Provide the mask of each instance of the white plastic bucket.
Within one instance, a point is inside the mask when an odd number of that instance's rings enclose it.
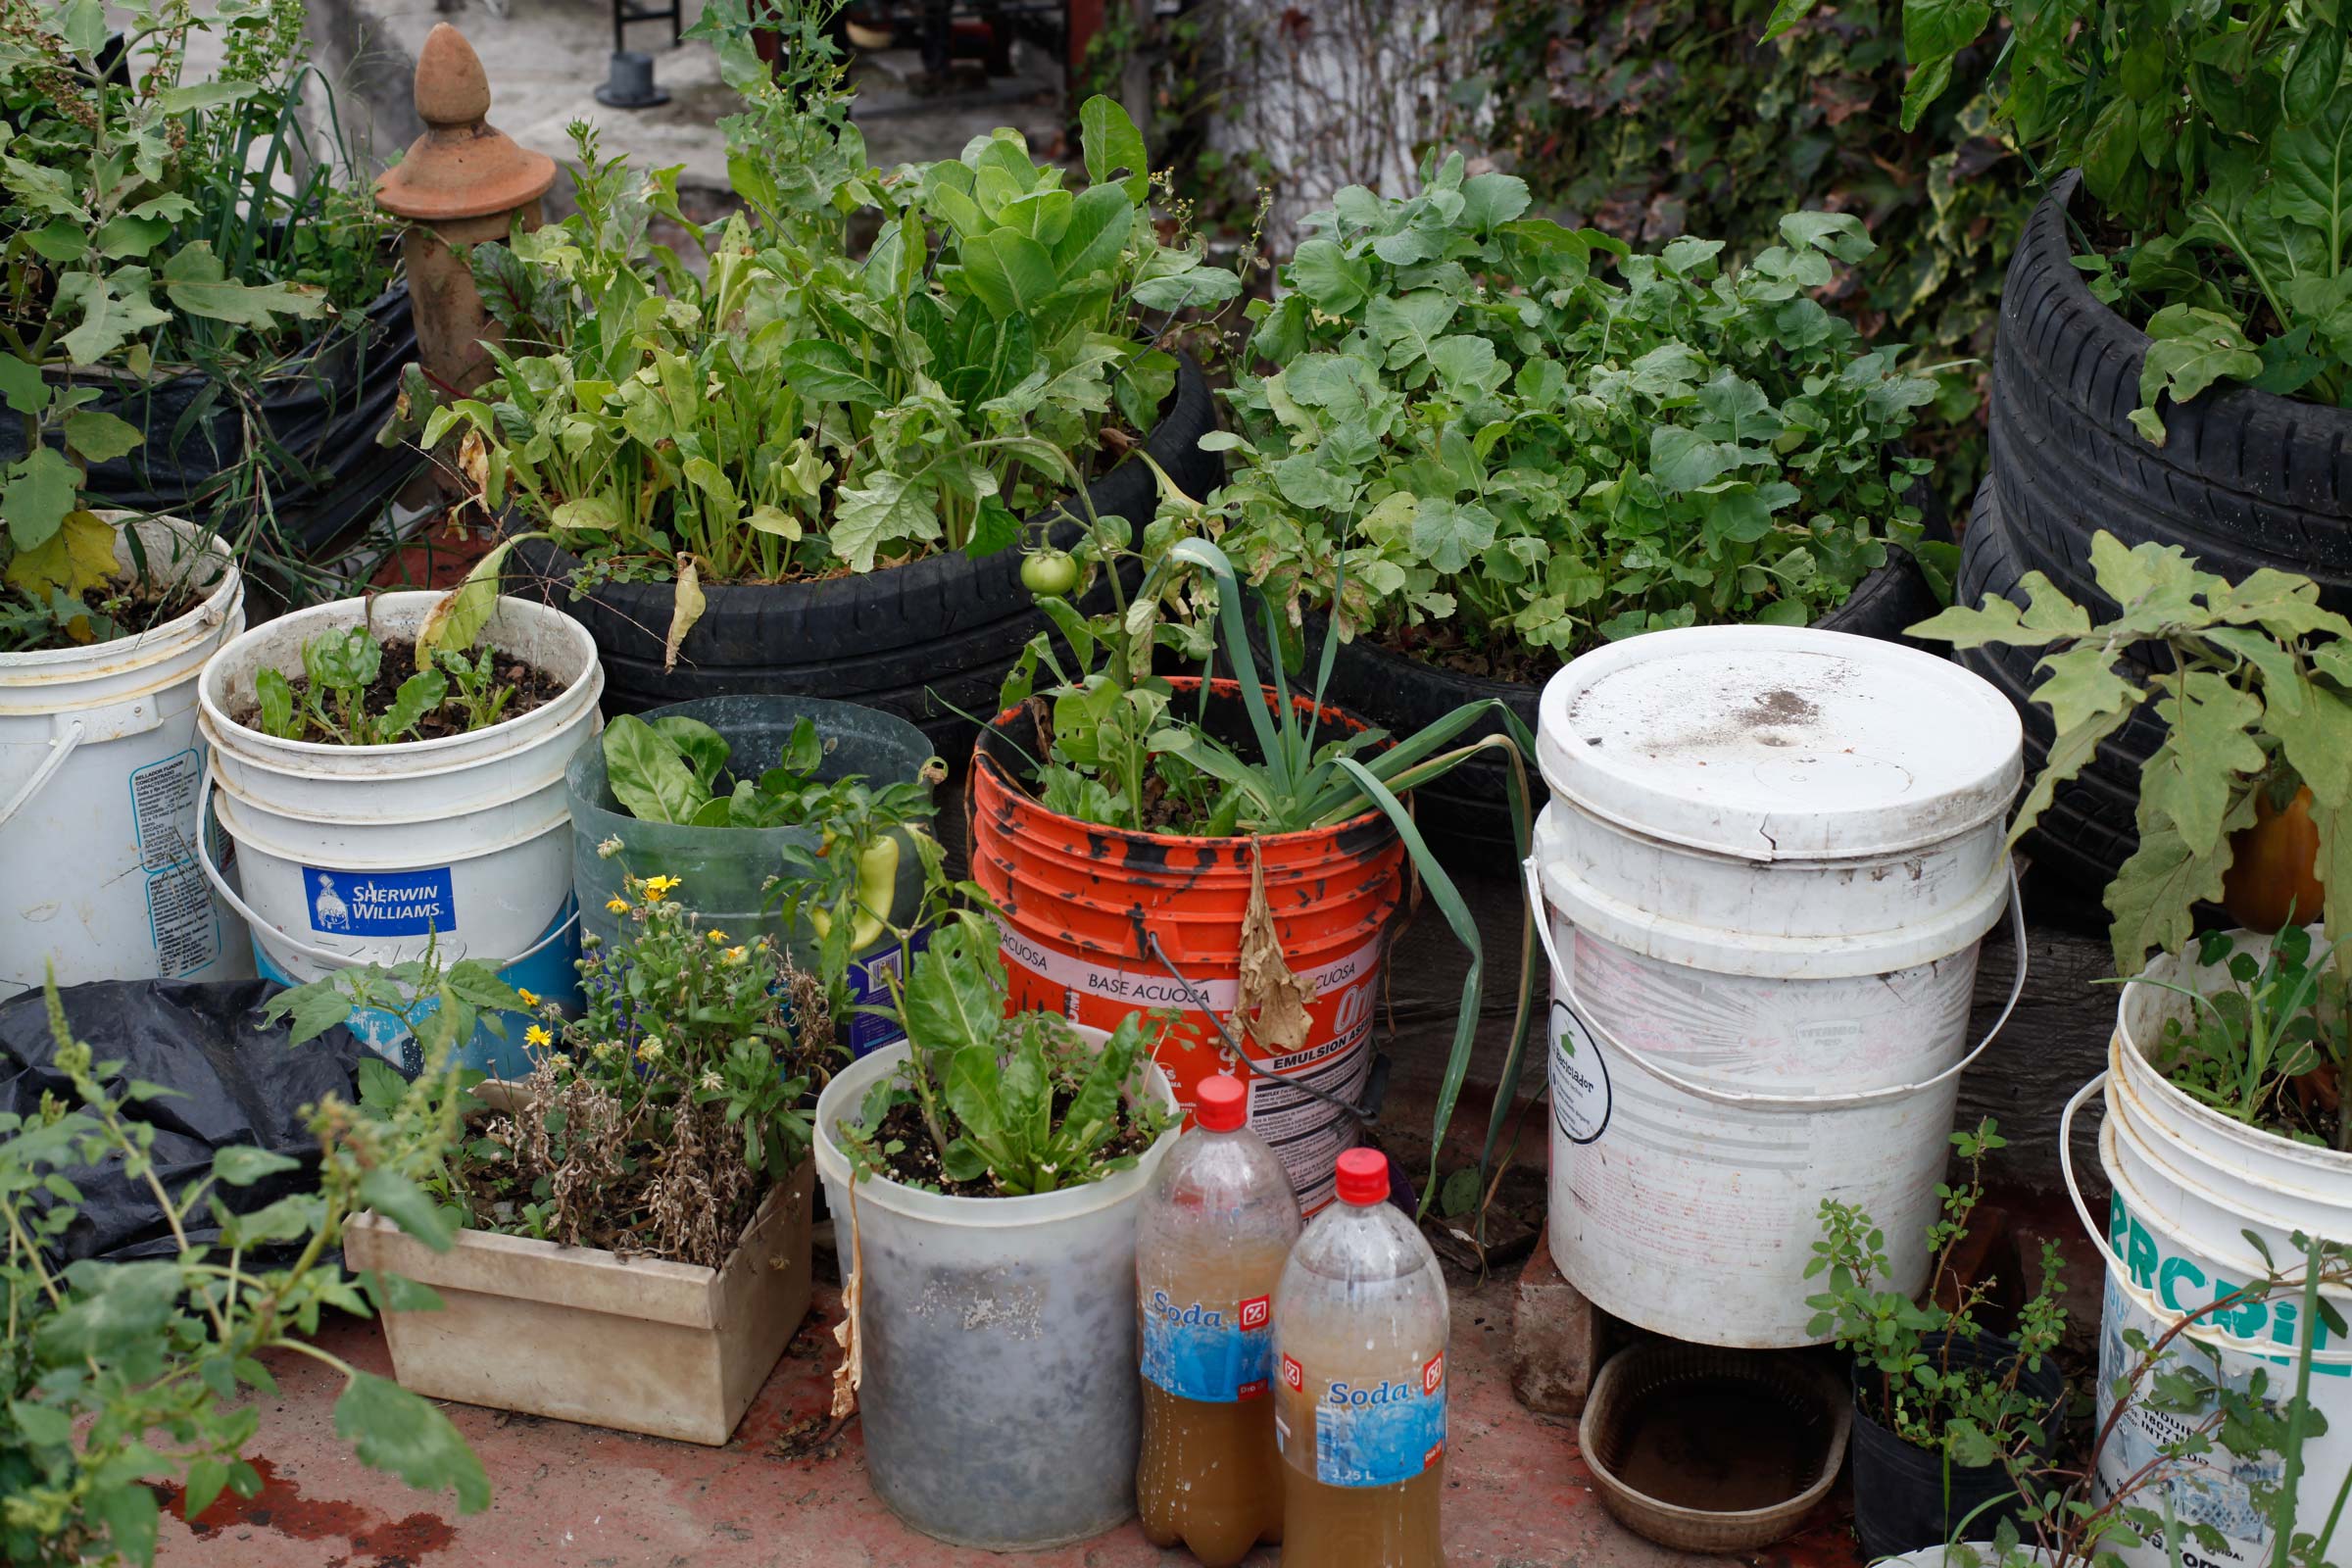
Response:
[[[2098,1394],[2102,1426],[2114,1402],[2113,1388],[2139,1360],[2123,1337],[2135,1330],[2152,1343],[2179,1322],[2271,1273],[2244,1233],[2259,1235],[2282,1276],[2299,1275],[2295,1232],[2340,1243],[2352,1241],[2352,1156],[2264,1133],[2203,1105],[2165,1080],[2146,1055],[2168,1019],[2185,1019],[2195,1003],[2157,985],[2134,982],[2123,990],[2107,1071],[2075,1096],[2061,1121],[2061,1145],[2069,1187],[2084,1226],[2106,1247],[2107,1270]],[[2200,1562],[2248,1568],[2271,1561],[2272,1533],[2250,1505],[2249,1482],[2279,1479],[2282,1464],[2276,1454],[2241,1460],[2219,1450],[2178,1466],[2134,1500],[2221,1530],[2228,1546],[2219,1553],[2193,1548]],[[2299,1286],[2265,1300],[2244,1302],[2193,1322],[2181,1335],[2219,1357],[2219,1374],[2240,1389],[2262,1369],[2275,1406],[2291,1395],[2301,1334]],[[2314,1533],[2323,1526],[2352,1459],[2352,1346],[2330,1333],[2324,1320],[2313,1323],[2312,1399],[2330,1430],[2306,1444],[2296,1525]],[[2101,1485],[2111,1493],[2191,1423],[2136,1404],[2127,1407],[2098,1462]],[[2109,1112],[2099,1140],[2102,1168],[2112,1188],[2107,1225],[2095,1224],[2072,1171],[2071,1124],[2081,1105],[2103,1088]],[[2147,977],[2198,989],[2223,983],[2222,968],[2168,956],[2151,965]],[[2160,1545],[2121,1552],[2134,1568],[2167,1568],[2170,1558]],[[2352,1292],[2329,1292],[2336,1310],[2352,1317]],[[2175,1351],[2211,1373],[2206,1357],[2184,1348]],[[2242,951],[2262,952],[2262,939],[2241,934]]]
[[[133,536],[152,575],[168,579],[184,570],[206,596],[194,610],[139,635],[60,651],[0,654],[0,856],[7,891],[0,903],[0,1000],[38,986],[52,963],[60,985],[111,979],[232,979],[252,976],[251,956],[207,886],[196,854],[204,747],[197,734],[196,685],[207,658],[244,628],[242,580],[233,561],[200,530],[175,518],[128,521],[117,542],[117,559],[126,570],[137,567]]]
[[[413,637],[439,594],[415,590],[302,610],[244,634],[220,652],[203,671],[201,729],[214,748],[212,805],[237,852],[243,899],[208,860],[216,887],[246,917],[265,969],[300,983],[358,962],[399,962],[436,944],[444,962],[469,956],[509,967],[539,955],[561,981],[572,870],[564,770],[574,751],[598,732],[603,676],[593,642],[576,620],[538,604],[502,598],[483,634],[485,643],[564,682],[558,699],[482,730],[426,741],[361,747],[276,739],[237,721],[255,708],[255,676],[265,667],[299,675],[304,642],[368,617],[381,637]]]
[[[2001,841],[2022,769],[2019,718],[1999,692],[1955,665],[1898,645],[1806,628],[1690,628],[1632,638],[1577,659],[1550,681],[1542,700],[1538,755],[1553,798],[1539,819],[1526,878],[1552,971],[1550,1244],[1566,1277],[1604,1311],[1677,1340],[1748,1349],[1815,1344],[1805,1276],[1825,1197],[1863,1207],[1885,1232],[1895,1290],[1923,1287],[1961,1071],[1993,1037],[1966,1046],[1979,942],[2008,906],[2020,940],[2010,1006],[2022,989],[2025,944]]]
[[[830,1081],[816,1105],[814,1154],[842,1256],[859,1278],[860,1412],[868,1471],[876,1493],[907,1524],[942,1541],[998,1551],[1038,1549],[1097,1536],[1133,1516],[1141,1432],[1135,1271],[1137,1207],[1178,1134],[1172,1126],[1131,1168],[1085,1186],[1031,1197],[974,1199],[927,1193],[879,1176],[855,1183],[835,1129],[858,1119],[869,1090],[899,1070],[909,1051],[903,1042],[860,1058]],[[1154,1077],[1166,1108],[1178,1107],[1163,1074]],[[1099,1044],[1104,1032],[1081,1027],[1080,1035]]]

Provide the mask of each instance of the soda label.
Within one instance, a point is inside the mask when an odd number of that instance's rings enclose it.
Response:
[[[1441,1350],[1409,1378],[1373,1382],[1315,1381],[1316,1479],[1324,1485],[1368,1488],[1401,1484],[1420,1476],[1443,1455],[1446,1435],[1445,1357]],[[1284,1371],[1294,1390],[1306,1383],[1302,1368],[1286,1356]]]
[[[1145,1298],[1142,1369],[1144,1376],[1172,1396],[1200,1402],[1237,1402],[1265,1396],[1270,1391],[1273,1351],[1270,1297],[1262,1296],[1228,1305],[1176,1300],[1165,1290],[1151,1290]]]

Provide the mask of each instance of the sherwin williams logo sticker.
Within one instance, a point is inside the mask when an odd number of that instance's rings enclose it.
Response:
[[[368,937],[450,934],[458,930],[451,872],[448,867],[393,872],[354,872],[305,866],[304,875],[312,929],[321,933]]]

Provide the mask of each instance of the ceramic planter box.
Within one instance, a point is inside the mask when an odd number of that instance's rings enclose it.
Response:
[[[807,1160],[770,1193],[723,1268],[716,1270],[472,1230],[461,1231],[452,1250],[438,1254],[374,1215],[360,1215],[346,1228],[344,1248],[351,1270],[393,1273],[431,1287],[444,1301],[442,1310],[383,1315],[397,1382],[419,1395],[711,1446],[724,1445],[805,1316],[810,1299],[812,1163]]]

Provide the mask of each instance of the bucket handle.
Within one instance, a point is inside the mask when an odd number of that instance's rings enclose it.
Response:
[[[2058,1125],[2059,1155],[2064,1183],[2076,1212],[2106,1264],[2109,1284],[2152,1321],[2167,1324],[2189,1314],[2162,1302],[2152,1291],[2140,1287],[2131,1278],[2128,1266],[2114,1254],[2109,1228],[2095,1224],[2076,1174],[2071,1128],[2079,1111],[2093,1094],[2103,1094],[2111,1075],[2103,1070],[2079,1089],[2063,1108]],[[2182,1330],[2182,1337],[2211,1348],[2274,1362],[2296,1353],[2296,1347],[2246,1339],[2216,1327],[2211,1316]],[[2217,1249],[2212,1254],[2215,1261],[2249,1279],[2269,1276],[2273,1267],[2248,1258],[2228,1256]],[[2312,1352],[2315,1366],[2352,1365],[2352,1347]]]
[[[2028,973],[2027,940],[2018,871],[2013,859],[2008,866],[2010,893],[2008,906],[2016,957],[2012,983],[1998,1017],[1967,1054],[1936,1076],[1920,1082],[1835,1096],[1773,1095],[1720,1089],[1678,1075],[1595,1021],[1577,991],[1558,952],[1541,886],[1538,859],[1532,855],[1521,864],[1535,928],[1566,1003],[1577,1021],[1602,1045],[1633,1061],[1654,1079],[1703,1102],[1731,1108],[1802,1111],[1847,1110],[1913,1097],[1936,1087],[1967,1069],[2000,1034],[2021,999]]]
[[[195,857],[215,894],[254,931],[270,930],[296,953],[315,963],[336,970],[358,967],[372,960],[312,947],[253,909],[230,885],[213,858],[207,824],[218,821],[213,805],[217,780],[209,755],[199,794],[205,819],[196,833]],[[534,956],[571,931],[579,922],[580,910],[574,898],[570,915],[522,952],[490,966],[499,973]]]
[[[65,735],[51,738],[49,754],[5,806],[0,806],[0,826],[4,826],[19,811],[27,805],[62,769],[69,759],[83,741],[87,733],[86,723],[78,717],[72,720]]]

